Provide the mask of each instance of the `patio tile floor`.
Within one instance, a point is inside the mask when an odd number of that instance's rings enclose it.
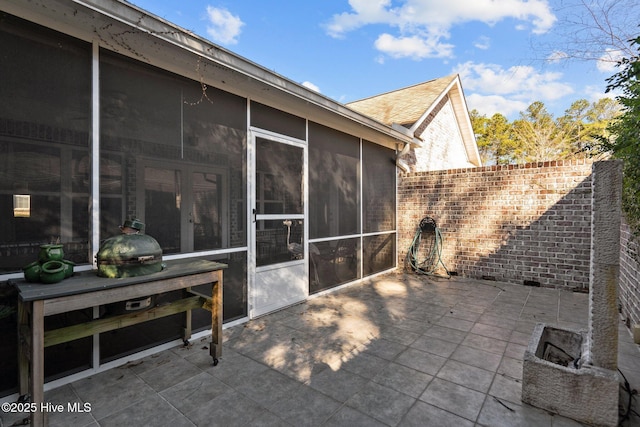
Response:
[[[587,328],[588,294],[455,277],[450,280],[397,273],[392,273],[330,293],[224,331],[223,357],[215,368],[208,353],[207,339],[194,340],[189,347],[177,347],[46,392],[46,398],[55,403],[90,402],[92,413],[50,413],[49,426],[350,426],[549,426],[581,426],[575,421],[521,403],[522,358],[535,323],[540,322],[568,328]],[[640,389],[640,351],[621,321],[619,331],[619,367],[633,388]],[[622,426],[640,426],[640,417],[634,414]],[[20,420],[3,414],[4,427]]]

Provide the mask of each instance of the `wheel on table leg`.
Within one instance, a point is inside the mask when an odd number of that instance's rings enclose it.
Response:
[[[217,366],[218,365],[219,361],[217,358],[213,358],[213,366]]]

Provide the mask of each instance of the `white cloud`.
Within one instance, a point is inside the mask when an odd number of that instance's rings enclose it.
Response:
[[[319,93],[321,93],[320,88],[316,85],[308,81],[306,81],[302,83],[302,86],[307,87],[307,88]]]
[[[386,8],[391,5],[391,0],[349,0],[352,10],[356,13],[349,13],[345,12],[340,14],[334,15],[331,20],[326,26],[327,33],[333,37],[342,37],[345,33],[369,24],[382,23],[388,23],[394,20],[393,12]]]
[[[466,98],[469,110],[475,109],[481,114],[490,117],[497,113],[499,113],[507,117],[518,113],[525,110],[528,106],[526,102],[515,100],[511,100],[505,97],[497,95],[482,95],[475,93],[466,96]]]
[[[558,51],[554,51],[548,56],[546,60],[551,63],[557,63],[569,57],[567,53],[566,52]]]
[[[209,23],[207,30],[208,35],[211,36],[213,41],[223,44],[233,44],[237,43],[237,38],[240,34],[241,28],[244,24],[239,17],[230,13],[227,9],[221,8],[216,8],[211,6],[207,6],[207,15]]]
[[[602,86],[590,85],[586,86],[582,92],[586,95],[586,99],[591,102],[596,102],[603,98],[611,98],[613,99],[621,93],[618,91],[614,91],[606,93],[605,92],[606,87]]]
[[[434,57],[449,57],[452,55],[453,45],[447,44],[439,43],[437,39],[432,37],[422,38],[418,36],[404,37],[395,37],[389,34],[385,33],[379,36],[374,45],[380,51],[394,58],[401,58],[406,57],[414,59],[420,59]]]
[[[561,80],[563,76],[561,73],[547,72],[540,72],[529,66],[514,66],[505,69],[499,65],[492,64],[475,63],[471,61],[457,65],[452,72],[460,74],[461,80],[466,93],[468,91],[467,99],[471,108],[475,108],[488,115],[498,112],[507,115],[511,112],[523,110],[534,101],[550,102],[574,93],[574,89],[568,84]],[[494,107],[494,111],[488,111]]]
[[[485,36],[480,36],[473,43],[475,47],[482,50],[486,50],[490,48],[491,44],[490,38]]]
[[[442,41],[450,38],[450,29],[455,25],[471,22],[483,22],[489,26],[506,19],[518,20],[518,24],[525,23],[532,28],[532,32],[538,34],[548,31],[556,20],[546,0],[473,0],[448,0],[444,3],[431,0],[402,0],[392,4],[391,0],[349,0],[352,11],[334,15],[326,27],[327,33],[334,37],[342,37],[347,33],[363,26],[374,24],[382,24],[398,30],[395,36],[388,33],[381,34],[376,42],[376,47],[392,57],[409,57],[416,58],[453,56],[453,46]]]
[[[620,50],[609,49],[598,59],[597,64],[597,69],[602,72],[612,74],[616,71],[616,64],[624,57],[624,53]]]
[[[524,97],[536,95],[543,100],[554,100],[573,93],[572,87],[568,84],[561,82],[562,74],[555,72],[539,72],[530,66],[513,66],[506,69],[496,64],[487,64],[470,62],[460,64],[454,68],[454,73],[459,73],[466,88],[486,93],[499,94],[519,94]]]

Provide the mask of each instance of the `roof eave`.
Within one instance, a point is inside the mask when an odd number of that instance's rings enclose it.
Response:
[[[243,75],[268,85],[289,95],[303,100],[321,108],[329,110],[342,117],[362,125],[394,139],[407,142],[407,135],[396,130],[365,115],[359,113],[330,98],[308,88],[234,53],[176,25],[153,15],[146,11],[123,0],[114,0],[119,3],[128,6],[134,14],[129,13],[116,16],[109,14],[111,17],[129,25],[145,29],[152,35],[181,48],[202,56],[222,66],[227,67]],[[151,19],[154,26],[159,24],[173,28],[178,31],[155,31],[151,28],[142,27],[139,13],[144,13]],[[101,13],[105,10],[104,5],[110,3],[104,0],[71,0],[76,3],[95,10]]]
[[[415,131],[413,131],[405,126],[401,124],[396,123],[392,123],[392,128],[402,133],[408,137],[412,138],[412,140],[410,144],[418,148],[424,147],[423,146],[423,140],[415,136]]]
[[[418,120],[410,128],[411,132],[416,132],[418,128],[445,96],[449,95],[451,99],[454,111],[461,134],[469,162],[477,166],[481,166],[481,161],[474,132],[472,128],[465,97],[463,92],[459,75],[456,75]]]
[[[304,105],[309,111],[324,112],[319,114],[326,121],[330,115],[344,119],[353,123],[350,127],[367,128],[364,133],[390,145],[400,142],[411,142],[411,138],[395,129],[347,107],[342,104],[242,57],[199,36],[123,0],[32,0],[28,2],[21,0],[1,0],[0,9],[44,25],[51,25],[52,21],[58,21],[56,29],[91,42],[96,41],[106,48],[113,48],[100,40],[97,30],[101,30],[99,20],[87,14],[86,21],[79,23],[76,14],[79,8],[84,8],[106,18],[135,29],[145,35],[156,39],[230,70],[280,93],[280,99],[288,98],[297,106]]]

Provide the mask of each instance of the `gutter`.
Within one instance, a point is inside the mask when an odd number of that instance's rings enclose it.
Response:
[[[207,59],[219,65],[230,69],[238,73],[323,109],[329,110],[342,117],[378,132],[398,141],[407,144],[412,143],[412,137],[405,132],[394,127],[390,127],[367,116],[359,113],[323,95],[309,89],[217,45],[191,32],[152,14],[145,10],[123,0],[70,0],[76,4],[146,33],[184,50]],[[169,27],[173,31],[166,31]]]

